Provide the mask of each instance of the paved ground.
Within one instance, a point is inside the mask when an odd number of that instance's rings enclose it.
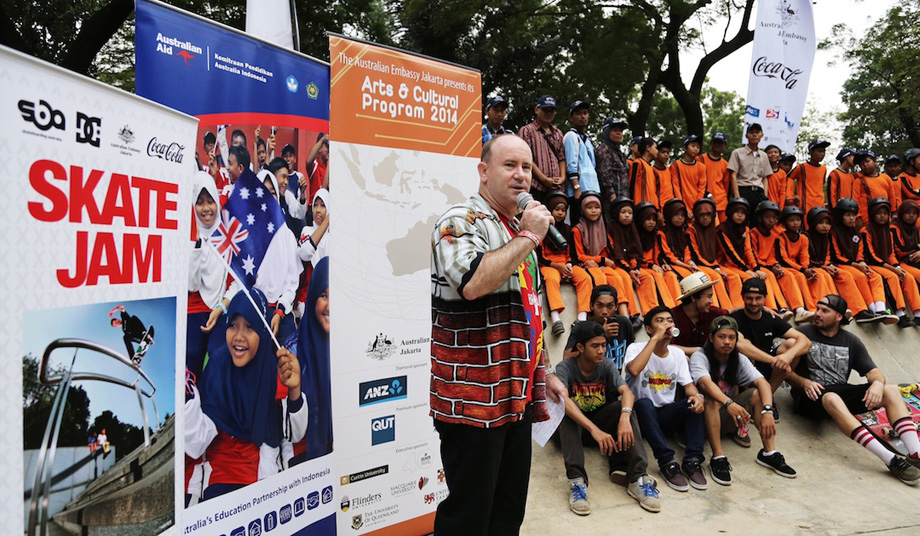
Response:
[[[840,535],[855,534],[916,535],[920,528],[920,488],[907,487],[890,475],[878,459],[839,433],[831,423],[816,425],[792,414],[789,390],[784,388],[776,397],[783,417],[777,427],[777,447],[800,475],[795,479],[785,479],[756,464],[753,457],[761,446],[755,429],[752,434],[752,449],[742,449],[729,439],[723,445],[733,467],[733,485],[724,488],[711,480],[706,491],[676,492],[661,483],[662,512],[654,514],[642,510],[626,491],[608,480],[606,462],[596,450],[586,453],[586,468],[592,479],[589,491],[593,513],[583,518],[570,512],[561,450],[552,442],[542,449],[535,443],[527,515],[521,533],[527,535],[550,534],[562,536],[571,535],[672,531],[681,526],[697,534],[771,534]],[[871,326],[863,330],[851,324],[847,329],[860,336],[890,383],[920,381],[920,328],[902,330],[894,326]],[[556,361],[561,353],[561,342],[548,333],[548,348]],[[574,305],[574,292],[565,288],[566,303]],[[661,481],[649,449],[651,464],[650,473]],[[708,479],[708,444],[704,469]],[[674,445],[679,457],[682,449]]]

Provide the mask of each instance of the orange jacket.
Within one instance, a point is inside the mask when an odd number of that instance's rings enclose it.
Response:
[[[920,175],[911,175],[906,172],[902,172],[898,177],[898,182],[900,182],[901,200],[908,199],[912,199],[916,201],[920,201]]]
[[[864,230],[861,233],[863,255],[867,264],[874,266],[880,266],[886,263],[893,266],[898,266],[899,262],[895,254],[894,242],[892,238],[893,235],[889,233],[889,244],[890,252],[887,258],[882,258],[877,251],[876,244],[874,244],[871,233]]]
[[[588,255],[585,251],[583,238],[580,229],[573,227],[572,230],[572,240],[575,246],[575,253],[577,262],[583,264],[587,262],[593,261],[602,267],[605,265],[604,258],[611,258],[608,246],[602,249],[599,255],[594,256]]]
[[[855,177],[852,172],[844,172],[839,167],[832,170],[829,174],[827,184],[828,194],[827,196],[828,206],[834,207],[839,199],[846,197],[853,198],[853,184]]]
[[[787,176],[785,171],[781,169],[777,169],[775,172],[768,176],[768,189],[767,196],[769,200],[778,204],[781,211],[785,207],[785,203],[787,196]]]
[[[656,205],[660,212],[667,200],[674,198],[674,187],[672,175],[669,168],[662,169],[652,166],[653,171],[655,178],[657,197],[659,201],[659,205]]]
[[[679,198],[683,200],[687,207],[691,207],[706,194],[707,188],[707,173],[705,165],[701,162],[695,160],[693,164],[687,164],[681,160],[677,160],[670,165],[671,172],[674,182],[679,189]],[[678,192],[674,191],[675,196],[678,196]]]
[[[633,201],[637,204],[643,201],[647,201],[659,208],[660,204],[657,193],[658,189],[656,182],[656,177],[652,166],[643,159],[640,158],[633,161],[630,165],[630,190],[632,194]]]
[[[888,199],[891,203],[891,212],[895,214],[900,204],[900,188],[897,182],[893,181],[887,174],[881,173],[874,177],[867,177],[861,173],[857,173],[854,180],[853,189],[853,198],[859,205],[859,216],[864,224],[868,224],[868,201],[877,197],[883,197]]]
[[[788,176],[788,180],[795,182],[795,194],[800,200],[799,206],[806,215],[813,206],[824,206],[825,202],[825,178],[827,173],[826,166],[822,165],[814,165],[808,162],[805,162],[795,167]]]
[[[795,239],[789,236],[789,232],[782,232],[776,241],[776,257],[781,266],[790,268],[799,271],[806,269],[811,265],[811,261],[809,251],[809,238],[803,233],[799,233]]]
[[[759,229],[755,226],[748,231],[754,255],[760,265],[770,267],[778,263],[775,246],[781,232],[779,226],[774,226],[770,231],[768,235],[763,235]]]
[[[727,169],[728,163],[726,159],[721,157],[717,159],[712,159],[707,152],[697,157],[697,160],[703,163],[706,169],[707,181],[707,188],[716,204],[716,208],[717,212],[722,212],[726,209],[728,200],[731,196],[730,185],[731,176]]]
[[[754,254],[751,241],[751,234],[750,230],[745,234],[744,245],[744,251],[737,251],[732,245],[730,240],[726,237],[722,231],[717,231],[720,247],[720,263],[732,267],[746,271],[753,271],[759,269],[760,266]]]

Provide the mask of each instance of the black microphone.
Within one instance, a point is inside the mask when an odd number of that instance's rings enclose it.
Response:
[[[547,235],[552,243],[559,249],[563,250],[568,248],[568,244],[566,240],[554,225],[551,224],[548,228]],[[522,211],[531,202],[535,200],[530,193],[522,192],[516,198],[518,209]]]

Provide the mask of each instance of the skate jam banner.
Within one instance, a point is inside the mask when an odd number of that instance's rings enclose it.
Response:
[[[6,477],[0,502],[11,533],[19,522],[24,534],[43,534],[57,526],[74,533],[105,530],[157,533],[175,526],[175,505],[181,501],[174,442],[178,404],[176,356],[184,353],[186,297],[190,224],[190,180],[194,172],[193,148],[197,119],[0,46],[0,78],[5,81],[0,103],[0,143],[6,155],[5,194],[0,197],[1,302],[0,313],[5,352],[2,362],[3,451],[9,454],[4,469]]]
[[[159,2],[139,0],[136,5],[136,85],[138,94],[199,118],[193,157],[201,170],[211,176],[220,194],[225,224],[226,252],[239,251],[238,241],[254,238],[256,229],[288,233],[287,226],[277,224],[278,205],[247,171],[238,179],[247,186],[233,189],[234,178],[228,171],[230,146],[241,145],[249,151],[254,173],[275,158],[284,157],[292,169],[287,188],[280,177],[274,187],[298,196],[298,176],[316,174],[308,166],[309,156],[329,127],[329,67],[324,63]],[[254,453],[260,463],[257,474],[238,475],[239,465],[218,463],[210,447],[226,449],[223,434],[209,444],[206,454],[177,433],[177,450],[186,454],[185,477],[188,505],[181,512],[177,527],[182,534],[249,535],[271,532],[285,534],[330,534],[333,530],[338,504],[333,502],[335,478],[332,453],[314,450],[304,453],[304,440],[287,442],[287,435],[278,447],[265,443]],[[307,383],[314,380],[329,383],[328,374],[323,375],[301,363],[302,392],[308,404],[317,400]],[[208,362],[225,339],[226,314],[202,346],[208,348]],[[259,287],[259,273],[276,267],[267,262],[255,267],[242,264]],[[313,356],[328,363],[328,334],[325,342],[306,341],[315,354],[325,347],[325,356]],[[320,431],[313,425],[314,407],[309,405],[310,425],[306,432],[306,448]],[[245,407],[223,412],[232,420],[248,421]],[[210,304],[201,291],[205,314],[218,306],[219,296]],[[194,324],[190,299],[189,330],[201,328]],[[249,203],[252,209],[237,213],[235,207]],[[235,454],[231,448],[229,454],[252,458],[247,450]],[[199,430],[183,430],[191,439]],[[257,480],[243,487],[233,482]],[[300,288],[296,284],[284,290],[292,293]],[[290,242],[295,249],[299,228]],[[299,286],[306,290],[307,282],[302,278]],[[251,449],[253,442],[246,442],[242,449]],[[202,391],[201,403],[205,405],[207,396]]]
[[[784,152],[793,153],[805,106],[810,76],[816,49],[815,31],[811,0],[761,0],[758,6],[754,37],[750,77],[745,116],[745,124],[760,123],[765,135],[760,145],[776,144]]]
[[[332,316],[332,368],[338,480],[339,533],[410,535],[431,533],[436,505],[447,496],[447,488],[440,462],[438,440],[429,411],[431,304],[430,260],[432,231],[437,218],[447,209],[478,190],[477,165],[481,150],[481,83],[480,72],[405,52],[333,35],[330,39],[331,79],[331,180],[334,184],[331,285],[336,296]]]

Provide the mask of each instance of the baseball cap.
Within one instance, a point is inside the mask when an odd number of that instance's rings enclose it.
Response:
[[[731,329],[738,333],[739,329],[739,326],[736,320],[730,316],[723,315],[713,319],[710,325],[710,333],[714,333],[721,329]]]
[[[508,107],[507,101],[501,96],[492,96],[486,103],[486,110],[494,107],[504,105],[502,106]]]
[[[876,161],[878,160],[878,154],[870,150],[861,150],[856,153],[856,161],[861,162],[864,158],[868,157]]]
[[[700,141],[700,136],[693,134],[692,134],[685,138],[685,139],[682,146],[686,147],[691,143]]]
[[[630,146],[638,144],[638,142],[644,137],[640,136],[634,136],[630,141],[628,145]]]
[[[721,131],[717,131],[712,135],[711,140],[712,141],[717,141],[728,142],[728,138],[726,134],[725,133]]]
[[[766,283],[761,279],[757,277],[752,277],[746,280],[745,280],[742,286],[741,294],[750,293],[757,293],[766,296],[767,294],[767,290]]]
[[[602,337],[606,339],[606,334],[603,327],[598,323],[592,320],[586,320],[579,323],[573,328],[571,336],[571,341],[574,347],[575,344],[583,344],[596,337]]]
[[[846,312],[848,307],[846,300],[839,295],[834,294],[830,294],[825,296],[818,301],[817,304],[825,306],[835,311],[843,316],[842,324],[848,323]]]
[[[610,128],[614,126],[620,126],[625,129],[628,128],[628,124],[626,120],[622,118],[618,117],[609,117],[604,121],[603,125],[603,129]]]
[[[797,160],[794,154],[788,153],[781,153],[780,160],[778,161],[787,161],[787,160],[793,163]]]
[[[543,108],[557,108],[556,100],[552,96],[548,95],[542,95],[536,102],[536,107]]]
[[[822,140],[814,140],[808,144],[808,151],[810,152],[817,149],[825,149],[830,146],[830,142]]]
[[[893,154],[886,158],[885,163],[886,164],[890,163],[891,162],[895,162],[895,161],[899,163],[901,162],[901,160],[899,156],[895,154]]]
[[[569,112],[570,116],[576,110],[580,108],[590,109],[590,105],[587,101],[576,100],[570,105]]]
[[[856,154],[854,150],[850,148],[845,147],[840,150],[835,158],[840,162],[841,162],[848,157]]]
[[[908,162],[914,158],[918,156],[920,156],[920,148],[912,148],[905,152],[904,156],[904,160]]]

